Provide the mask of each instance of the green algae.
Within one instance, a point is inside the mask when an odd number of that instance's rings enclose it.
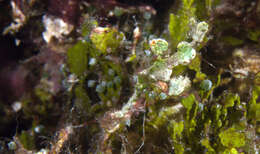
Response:
[[[180,9],[178,10],[177,14],[170,14],[169,24],[168,27],[172,41],[171,41],[173,49],[174,48],[176,48],[179,42],[184,41],[186,40],[188,33],[190,29],[189,23],[191,18],[194,17],[195,17],[195,7],[193,6],[194,0],[182,0],[182,5]]]
[[[91,104],[90,99],[88,95],[84,89],[85,88],[81,85],[83,84],[81,84],[75,88],[75,93],[76,97],[75,104],[81,108],[85,109],[85,112],[89,114],[91,111]]]
[[[184,127],[184,122],[179,122],[171,121],[171,122],[168,127],[168,131],[171,135],[172,143],[173,141],[173,146],[175,150],[176,153],[181,154],[185,152],[184,147],[181,141],[181,138]]]
[[[251,97],[251,100],[249,102],[249,107],[247,117],[248,115],[248,119],[253,120],[252,123],[257,124],[255,123],[260,121],[260,102],[257,102],[258,99],[260,95],[260,87],[258,86],[254,86],[253,89]]]
[[[225,108],[232,107],[235,105],[236,101],[237,101],[238,104],[240,104],[240,100],[239,96],[231,93],[230,93],[225,96],[224,105]]]
[[[90,36],[91,41],[92,41],[96,48],[102,52],[103,53],[111,53],[115,52],[118,47],[119,47],[122,42],[124,38],[124,34],[120,32],[116,31],[118,30],[114,28],[110,28],[104,27],[106,28],[101,27],[97,27],[97,28],[93,30]]]
[[[189,120],[189,114],[192,108],[194,103],[196,102],[195,97],[194,95],[191,95],[187,97],[182,99],[182,101],[181,101],[183,105],[187,110],[186,113],[187,111],[187,116]]]
[[[89,42],[83,42],[81,41],[68,50],[68,64],[71,72],[74,73],[79,76],[82,75],[83,75],[87,68],[88,64],[88,60],[87,53],[93,51],[94,49]]]
[[[222,144],[227,147],[231,149],[232,148],[238,148],[245,145],[245,137],[243,133],[239,132],[237,132],[235,128],[230,128],[220,133],[219,136]]]
[[[212,147],[209,141],[209,139],[204,139],[201,141],[201,145],[203,145],[207,150],[206,154],[215,154],[216,153],[214,149]]]

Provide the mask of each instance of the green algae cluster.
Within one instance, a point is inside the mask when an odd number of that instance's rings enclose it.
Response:
[[[117,102],[120,97],[121,89],[122,89],[121,85],[123,82],[124,74],[122,73],[122,69],[118,61],[113,61],[118,58],[112,54],[117,54],[118,49],[122,43],[124,35],[113,28],[97,28],[91,32],[82,34],[84,38],[88,37],[90,38],[86,40],[82,40],[78,42],[72,47],[68,51],[68,66],[71,73],[75,74],[77,79],[78,79],[78,83],[72,93],[75,93],[76,97],[76,105],[81,108],[83,108],[88,115],[93,112],[102,109],[104,113],[104,108],[115,106]],[[89,31],[95,26],[88,25]],[[101,105],[99,101],[103,102]]]
[[[81,27],[81,35],[67,51],[67,60],[65,66],[67,70],[63,72],[65,77],[64,82],[65,93],[64,98],[61,102],[64,110],[63,125],[60,132],[65,129],[67,123],[75,124],[74,130],[82,129],[78,137],[75,132],[68,135],[72,138],[76,136],[83,141],[75,141],[71,139],[66,139],[74,146],[88,147],[88,153],[171,153],[181,154],[190,153],[202,153],[213,154],[224,153],[228,154],[247,153],[256,153],[259,147],[255,141],[260,132],[260,104],[259,99],[260,95],[259,74],[252,77],[253,83],[250,88],[249,94],[246,98],[238,92],[230,88],[225,89],[225,73],[223,69],[214,69],[215,74],[209,73],[202,68],[203,62],[203,54],[201,50],[205,47],[210,39],[211,22],[207,20],[212,10],[221,2],[210,0],[180,0],[178,10],[174,13],[170,13],[168,27],[169,34],[158,37],[147,37],[151,32],[145,31],[149,25],[144,25],[140,40],[136,41],[126,38],[127,34],[123,33],[123,28],[116,27],[101,27],[97,21],[89,18]],[[33,125],[37,125],[47,119],[50,112],[58,108],[53,102],[54,98],[52,93],[40,86],[35,88],[32,98],[36,98],[37,103],[30,97],[25,97],[23,102],[24,112],[28,118],[35,118]],[[260,33],[256,30],[250,30],[246,38],[236,38],[232,36],[225,36],[221,41],[231,46],[238,46],[243,45],[246,39],[257,42]],[[31,150],[35,149],[35,134],[30,131],[23,131],[18,137],[24,148]],[[219,20],[216,24],[216,31],[222,31],[221,25],[223,21]],[[51,145],[67,142],[60,139]],[[149,56],[144,54],[145,50],[152,51]],[[230,28],[236,24],[225,26]],[[116,16],[122,16],[117,11]],[[131,60],[126,60],[130,56]],[[137,51],[132,52],[133,48]]]
[[[151,62],[151,66],[137,77],[136,85],[130,86],[137,90],[137,95],[134,100],[144,99],[146,103],[146,112],[139,111],[141,115],[146,115],[144,119],[138,118],[125,126],[122,122],[117,132],[126,138],[129,142],[126,147],[136,146],[129,143],[136,143],[134,139],[128,136],[135,134],[141,138],[143,135],[143,152],[148,154],[150,145],[158,148],[150,151],[162,152],[163,150],[172,151],[177,154],[186,153],[240,153],[237,151],[242,151],[246,153],[254,151],[251,144],[252,140],[247,133],[249,125],[255,125],[259,119],[259,104],[257,101],[259,94],[258,87],[253,88],[251,100],[246,104],[242,103],[238,94],[230,92],[224,92],[217,96],[213,96],[213,91],[221,86],[221,70],[217,76],[209,76],[201,71],[201,58],[199,53],[194,49],[201,49],[206,43],[208,39],[206,33],[199,35],[195,30],[196,23],[192,23],[192,20],[196,19],[196,13],[202,16],[202,12],[195,12],[198,8],[212,7],[212,0],[205,3],[197,3],[192,0],[183,0],[177,14],[170,14],[170,18],[168,27],[170,33],[168,42],[172,53],[179,52],[184,54],[192,50],[197,53],[196,58],[192,57],[189,62],[176,64],[170,63],[174,60],[166,59],[160,57],[156,60]],[[76,74],[81,80],[85,80],[89,74],[94,72],[99,74],[99,84],[104,81],[97,91],[99,97],[103,103],[107,103],[108,101],[115,102],[111,97],[122,97],[119,91],[125,88],[122,82],[114,83],[115,77],[123,78],[123,65],[107,59],[103,55],[112,55],[116,52],[122,41],[123,35],[112,28],[101,28],[105,31],[100,34],[95,32],[90,35],[90,40],[86,41],[80,41],[68,50],[68,64],[71,72]],[[170,77],[180,75],[184,75],[188,72],[195,72],[195,77],[191,78],[192,82],[191,88],[183,94],[175,97],[169,97],[154,85],[158,80],[164,81],[166,85]],[[100,153],[109,149],[118,148],[121,142],[116,136],[109,133],[110,138],[106,139],[105,149],[97,149]],[[77,99],[83,98],[81,104],[85,101],[91,102],[84,86],[84,82],[80,81],[80,85],[75,90]],[[161,47],[155,42],[150,49],[155,53],[158,53],[163,56],[168,47]],[[177,47],[180,42],[196,38],[191,35],[201,36],[202,38],[197,39],[187,47]],[[226,37],[225,41],[233,46],[242,44],[243,42],[231,37]],[[97,58],[97,66],[90,67],[88,63],[90,57]],[[112,69],[115,75],[110,76],[108,71]],[[125,151],[131,153],[135,150],[126,148]],[[182,58],[182,54],[173,59],[178,60]],[[101,121],[99,125],[110,125]],[[161,143],[156,141],[159,134],[162,136],[158,139]],[[104,108],[100,107],[99,112],[103,112]],[[87,105],[87,108],[93,108],[92,105]],[[210,11],[207,11],[205,16],[209,15]],[[131,61],[136,64],[136,58]],[[131,78],[131,74],[127,74],[128,78]],[[256,37],[252,35],[252,40]],[[137,56],[138,60],[143,60]],[[125,112],[122,112],[122,118]],[[107,106],[106,109],[112,108]],[[186,50],[183,52],[178,50]],[[125,104],[121,100],[120,103]]]

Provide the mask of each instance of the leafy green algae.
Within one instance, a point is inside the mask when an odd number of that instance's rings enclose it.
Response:
[[[67,54],[68,58],[68,64],[71,72],[79,76],[83,75],[87,70],[90,66],[92,62],[91,63],[90,58],[95,58],[96,60],[100,57],[98,56],[106,55],[110,53],[113,53],[119,47],[122,42],[124,38],[124,34],[119,32],[115,29],[111,28],[97,28],[93,30],[90,36],[90,40],[86,40],[78,41],[74,46],[69,49]],[[91,32],[89,32],[86,30],[83,31],[87,34]]]
[[[229,148],[237,148],[245,145],[245,137],[243,133],[239,132],[237,132],[235,128],[230,128],[220,133],[219,136],[221,140],[221,143],[225,146]]]
[[[247,115],[250,120],[254,120],[253,121],[254,124],[259,121],[260,121],[260,102],[257,102],[258,99],[260,95],[260,86],[254,86],[253,89],[251,99],[249,102],[249,110]]]
[[[171,138],[173,143],[174,150],[175,148],[176,153],[180,154],[184,153],[185,149],[184,151],[184,147],[180,141],[181,139],[182,134],[184,127],[184,122],[180,121],[182,122],[178,122],[172,121],[171,122],[169,127],[171,130],[168,129],[168,130],[171,134]]]
[[[238,103],[240,103],[240,99],[238,95],[235,95],[231,93],[230,93],[225,96],[224,105],[225,108],[232,107],[234,106],[236,101],[238,101]]]
[[[190,25],[190,19],[193,17],[195,17],[195,7],[193,6],[194,0],[182,0],[182,6],[179,10],[176,15],[174,14],[170,14],[170,18],[168,27],[169,29],[170,35],[172,40],[172,44],[173,48],[176,48],[178,43],[187,39],[188,31],[189,33],[190,28],[189,23]]]
[[[80,108],[84,108],[86,113],[89,114],[90,114],[92,110],[91,109],[90,99],[88,95],[84,89],[85,88],[81,85],[83,84],[80,85],[75,88],[75,93],[76,97],[75,102],[76,105],[82,107]]]
[[[194,103],[196,102],[195,97],[194,95],[191,95],[187,97],[182,99],[182,101],[181,101],[183,105],[187,110],[187,112],[186,110],[187,116],[188,118],[186,119],[189,119],[189,115]]]
[[[88,64],[88,60],[87,53],[92,51],[93,53],[94,51],[94,49],[89,42],[83,42],[81,41],[68,50],[68,64],[71,72],[74,73],[79,76],[83,75],[87,68]]]
[[[210,154],[214,154],[215,152],[215,151],[212,147],[208,139],[204,139],[201,141],[201,145],[205,146],[205,147],[208,151],[205,153]]]

